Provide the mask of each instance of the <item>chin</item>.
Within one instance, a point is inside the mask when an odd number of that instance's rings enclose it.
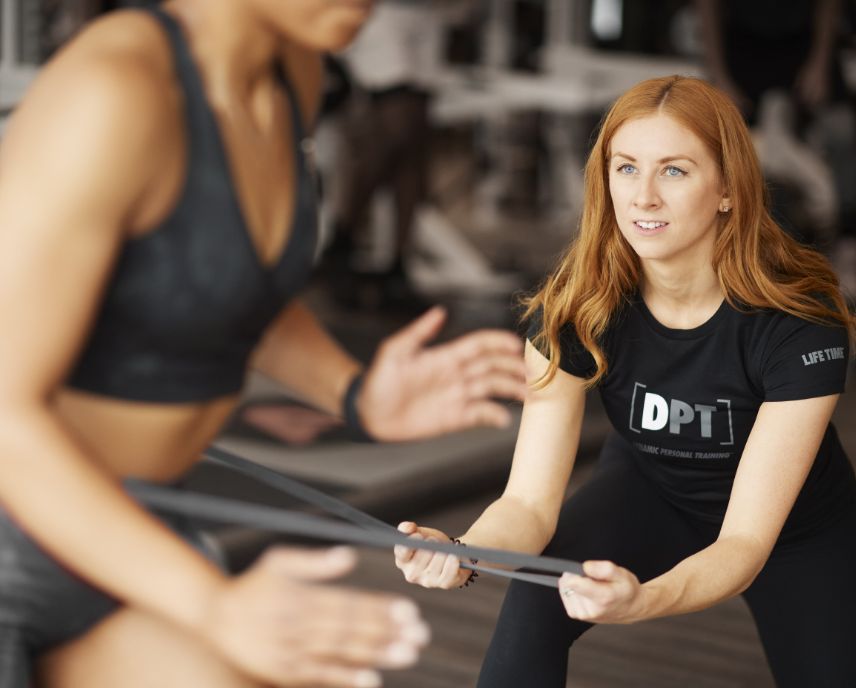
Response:
[[[319,48],[325,51],[334,52],[344,49],[353,41],[370,15],[370,10],[368,6],[344,7],[318,32]]]
[[[319,16],[295,25],[294,21],[279,25],[284,38],[315,52],[337,52],[347,47],[357,35],[370,14],[369,6],[357,5],[331,8]]]

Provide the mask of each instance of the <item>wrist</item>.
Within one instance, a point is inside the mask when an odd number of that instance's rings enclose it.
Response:
[[[342,415],[346,425],[353,433],[358,440],[371,442],[376,440],[367,428],[363,419],[363,415],[359,403],[365,377],[364,371],[358,371],[351,379],[346,389],[342,399]]]
[[[474,570],[461,567],[459,578],[456,585],[460,588],[464,588],[475,582],[475,579],[478,578],[478,572]],[[465,544],[459,537],[450,538],[455,545],[461,546],[465,546]],[[469,558],[469,563],[472,565],[477,565],[479,559]]]
[[[216,625],[217,608],[229,583],[227,576],[212,566],[212,569],[198,576],[188,577],[192,581],[180,603],[173,608],[173,617],[178,623],[200,637],[207,637],[212,629],[212,624]]]
[[[634,623],[655,618],[666,615],[670,606],[667,589],[655,579],[641,585],[630,610],[628,623]]]

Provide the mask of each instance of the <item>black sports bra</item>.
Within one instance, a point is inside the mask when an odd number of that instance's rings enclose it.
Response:
[[[298,101],[283,74],[281,80],[289,96],[294,138],[296,180],[294,220],[289,240],[277,262],[268,268],[261,262],[242,214],[217,121],[206,99],[200,76],[178,23],[168,13],[155,9],[149,11],[163,24],[173,51],[177,78],[184,94],[188,159],[186,177],[177,205],[158,227],[125,243],[109,282],[99,314],[80,357],[66,383],[69,387],[121,399],[174,403],[200,401],[239,392],[250,355],[266,327],[309,277],[315,249],[317,224],[314,184],[302,152],[304,133]]]

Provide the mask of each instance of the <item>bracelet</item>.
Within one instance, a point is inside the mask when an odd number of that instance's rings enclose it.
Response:
[[[366,430],[360,418],[356,403],[364,380],[364,373],[360,372],[353,377],[347,388],[343,399],[342,412],[346,427],[351,430],[356,441],[367,442],[374,442],[375,440]]]
[[[458,587],[463,588],[468,587],[472,583],[474,583],[475,579],[478,578],[478,572],[474,570],[470,570],[468,578]],[[455,545],[461,546],[465,544],[457,537],[450,538]],[[478,559],[470,558],[470,563],[474,565],[478,564]]]

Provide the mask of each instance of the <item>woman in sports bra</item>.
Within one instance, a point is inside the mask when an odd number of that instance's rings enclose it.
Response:
[[[353,566],[353,552],[273,550],[240,577],[225,576],[195,532],[180,521],[148,513],[125,494],[122,478],[172,482],[187,472],[234,408],[245,371],[251,366],[298,390],[321,409],[337,414],[344,407],[377,440],[405,440],[477,425],[504,425],[509,415],[492,397],[522,398],[525,389],[517,339],[509,333],[482,331],[438,347],[425,348],[442,325],[443,313],[434,309],[385,342],[366,371],[334,343],[295,295],[308,275],[315,243],[315,199],[301,144],[318,102],[321,51],[340,49],[354,36],[372,6],[361,0],[174,0],[153,11],[130,10],[111,14],[89,26],[45,67],[9,123],[0,154],[0,366],[0,687],[201,686],[371,686],[380,684],[376,669],[411,665],[428,636],[417,609],[407,600],[324,585]]]

